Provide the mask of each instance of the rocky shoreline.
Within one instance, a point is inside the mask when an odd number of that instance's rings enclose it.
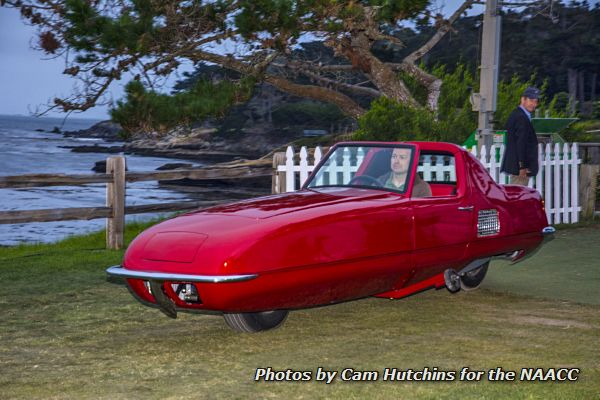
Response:
[[[62,133],[67,137],[103,139],[114,144],[106,145],[95,144],[91,145],[63,146],[74,152],[86,152],[116,154],[120,153],[169,158],[179,161],[162,165],[156,170],[189,169],[192,165],[185,160],[210,164],[225,163],[254,164],[258,161],[245,161],[258,159],[274,150],[274,143],[286,144],[265,135],[238,134],[225,137],[216,134],[215,128],[177,128],[164,135],[153,133],[139,135],[133,140],[123,142],[119,134],[121,130],[120,126],[110,121],[103,121],[85,130]],[[184,179],[172,181],[159,181],[159,185],[205,199],[240,199],[269,194],[271,187],[271,176],[260,176],[253,178],[245,178],[200,180]],[[103,174],[106,170],[106,160],[99,160],[91,170]],[[266,163],[261,161],[261,165]]]
[[[95,124],[91,127],[87,129],[75,131],[67,131],[61,133],[66,137],[85,138],[93,138],[102,139],[109,142],[118,142],[123,141],[119,134],[121,130],[120,125],[109,120],[102,121]],[[54,132],[58,134],[62,132]]]
[[[96,145],[67,146],[74,152],[97,152],[113,154],[120,153],[161,157],[195,161],[206,163],[218,163],[244,159],[257,159],[290,142],[294,138],[274,132],[266,132],[258,127],[242,133],[218,134],[216,128],[199,128],[183,127],[177,128],[161,136],[155,132],[138,135],[132,140],[123,142],[119,134],[121,130],[120,126],[110,121],[103,121],[88,129],[62,133],[67,137],[92,138],[102,139],[109,142],[122,142],[111,146]]]

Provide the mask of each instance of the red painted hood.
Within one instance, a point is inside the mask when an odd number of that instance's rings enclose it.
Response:
[[[287,193],[263,197],[210,208],[185,215],[198,214],[213,214],[237,216],[256,219],[263,219],[302,210],[351,201],[357,198],[366,199],[364,198],[374,199],[388,197],[388,192],[365,189],[349,188],[338,188],[332,187],[318,192],[307,190],[291,193]]]
[[[366,189],[346,188],[328,188],[323,191],[303,191],[264,197],[211,208],[181,215],[153,226],[142,233],[131,243],[125,255],[125,265],[131,269],[169,272],[215,274],[224,273],[223,264],[226,260],[232,269],[231,260],[237,259],[249,249],[266,239],[270,243],[277,237],[291,232],[290,227],[295,224],[304,224],[315,218],[326,218],[325,226],[338,219],[338,212],[354,212],[356,205],[355,201],[359,198],[362,207],[368,207],[372,200],[383,205],[386,200],[399,198],[390,192]],[[241,267],[256,270],[256,265],[234,263],[236,269],[235,273],[239,273]],[[283,215],[299,212],[300,216],[287,218]],[[321,208],[335,207],[321,212]]]

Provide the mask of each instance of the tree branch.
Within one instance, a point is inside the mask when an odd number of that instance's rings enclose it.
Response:
[[[195,42],[194,41],[194,46],[197,47],[207,43],[213,42],[217,42],[224,39],[230,38],[238,34],[238,30],[229,30],[231,31],[226,31],[220,34],[215,35],[208,37],[206,37]]]
[[[444,21],[435,34],[421,47],[407,56],[400,64],[395,64],[393,68],[402,70],[416,79],[427,88],[428,92],[427,106],[431,111],[436,111],[441,90],[442,82],[439,78],[427,73],[414,64],[415,62],[432,49],[446,34],[451,29],[451,25],[468,9],[473,5],[474,0],[465,0],[465,2],[451,15],[449,19]]]
[[[419,105],[410,92],[403,81],[399,80],[394,71],[372,54],[370,49],[372,44],[366,34],[359,34],[351,40],[351,43],[343,48],[344,53],[353,63],[358,62],[357,67],[361,69],[384,96],[413,107],[419,107]]]
[[[432,49],[445,35],[451,28],[451,26],[466,10],[471,8],[475,0],[465,0],[465,2],[453,13],[449,19],[444,21],[436,33],[422,46],[411,54],[404,58],[403,62],[414,63],[422,57]]]
[[[56,107],[60,107],[64,112],[75,111],[84,111],[95,106],[97,104],[98,100],[104,93],[115,78],[111,76],[105,79],[105,82],[99,87],[101,88],[95,90],[90,94],[84,97],[85,102],[78,102],[72,101],[56,98],[53,101]]]
[[[437,110],[439,97],[441,92],[442,80],[435,76],[426,72],[413,63],[404,61],[401,63],[387,63],[393,70],[400,70],[407,73],[415,79],[428,90],[428,94],[427,105],[430,110],[435,111]]]
[[[394,23],[422,10],[424,6],[407,2],[401,6],[406,10],[393,16],[394,21],[383,21],[380,12],[384,6],[371,6],[381,2],[320,2],[310,10],[306,4],[300,4],[292,29],[287,25],[281,27],[277,15],[258,3],[235,0],[225,0],[218,2],[183,2],[175,0],[148,3],[148,7],[122,0],[90,1],[81,6],[60,0],[0,0],[4,4],[21,9],[23,17],[39,28],[41,48],[50,54],[66,57],[65,73],[80,79],[84,86],[73,98],[55,99],[54,106],[66,110],[84,110],[93,106],[105,92],[110,84],[132,69],[135,62],[149,78],[164,75],[176,70],[183,60],[212,63],[267,82],[287,92],[337,104],[347,114],[356,117],[365,112],[358,104],[344,93],[354,93],[374,97],[385,96],[413,107],[421,107],[405,84],[398,76],[397,71],[402,70],[414,77],[429,91],[428,107],[435,111],[442,82],[415,65],[416,61],[440,41],[460,15],[476,1],[466,0],[424,46],[411,54],[398,65],[387,64],[372,53],[373,43],[384,39],[397,46],[404,46],[403,42],[382,28],[382,23]],[[325,44],[347,60],[348,64],[322,65],[315,62],[287,62],[276,66],[287,69],[270,73],[268,68],[279,54],[287,54],[295,40],[297,30],[311,32],[328,38]],[[219,54],[207,46],[230,38],[237,45],[247,46],[233,55]],[[313,79],[314,85],[300,85],[286,78],[286,70]],[[123,33],[116,37],[98,28],[103,24]],[[369,85],[362,86],[355,82],[368,79]],[[69,60],[70,51],[79,58]],[[238,18],[247,18],[244,24],[239,24]],[[264,31],[269,39],[261,41]],[[99,17],[88,18],[87,14]]]
[[[354,118],[358,118],[365,113],[365,110],[361,107],[349,97],[339,92],[318,86],[312,85],[306,85],[296,84],[284,78],[277,76],[267,74],[265,77],[265,81],[281,90],[291,94],[316,100],[329,102],[336,105],[346,114]]]
[[[357,85],[341,82],[333,79],[327,78],[311,71],[313,64],[312,63],[308,64],[296,62],[290,62],[285,64],[277,63],[272,63],[273,66],[281,68],[289,68],[318,82],[323,86],[335,88],[337,90],[345,90],[364,95],[375,97],[379,97],[383,94],[378,90]]]

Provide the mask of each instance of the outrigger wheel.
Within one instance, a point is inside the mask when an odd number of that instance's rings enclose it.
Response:
[[[238,332],[243,332],[250,333],[273,329],[281,325],[286,319],[288,314],[288,310],[276,310],[274,311],[270,311],[251,313],[235,313],[223,314],[225,321],[229,327]]]
[[[467,291],[474,290],[478,288],[481,284],[486,275],[489,265],[489,260],[477,268],[473,270],[467,272],[462,275],[460,281],[461,289]]]
[[[445,284],[448,291],[452,293],[457,293],[461,288],[461,278],[457,272],[453,269],[449,269],[445,270],[444,274]]]

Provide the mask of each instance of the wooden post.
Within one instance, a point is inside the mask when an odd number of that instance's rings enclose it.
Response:
[[[285,164],[285,152],[276,152],[273,156],[273,164],[272,187],[272,193],[274,194],[279,193],[283,193],[285,190],[285,172],[278,171],[278,166]]]
[[[600,170],[600,165],[587,164],[583,164],[580,166],[579,189],[579,193],[581,201],[582,216],[585,218],[592,218],[594,215],[596,201],[597,187]]]
[[[106,229],[106,244],[108,249],[122,249],[124,242],[123,238],[125,218],[125,158],[122,156],[112,156],[107,159],[106,169],[107,173],[112,175],[113,179],[107,186],[106,205],[112,210],[110,218],[107,218]]]

